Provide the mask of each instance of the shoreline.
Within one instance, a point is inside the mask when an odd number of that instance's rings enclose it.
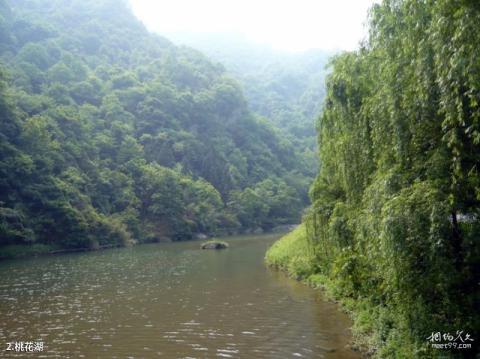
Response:
[[[373,358],[378,348],[371,341],[371,336],[367,333],[360,330],[356,329],[357,321],[357,317],[360,311],[354,307],[360,303],[351,303],[343,298],[339,297],[334,294],[335,284],[320,274],[310,273],[309,264],[310,260],[306,244],[303,240],[304,230],[304,225],[300,225],[294,231],[286,233],[269,248],[265,256],[265,262],[267,266],[313,289],[321,291],[325,300],[337,304],[340,311],[344,312],[351,320],[350,330],[352,339],[349,346],[352,351],[359,353],[361,357],[366,359]]]
[[[190,241],[206,241],[202,238],[195,238],[194,238],[177,241],[153,241],[141,242],[135,241],[132,243],[126,245],[110,244],[86,248],[60,248],[44,244],[34,244],[30,245],[22,244],[14,244],[0,247],[0,261],[24,259],[42,256],[52,256],[73,253],[92,252],[106,250],[116,248],[127,248],[133,246],[146,244],[167,242],[168,243]],[[237,236],[266,235],[276,234],[283,235],[287,234],[292,228],[285,228],[285,230],[280,231],[274,229],[260,233],[254,233],[250,230],[237,234],[231,234],[209,237],[209,239],[222,238],[228,238]],[[298,226],[297,224],[295,225],[288,225],[289,227]]]

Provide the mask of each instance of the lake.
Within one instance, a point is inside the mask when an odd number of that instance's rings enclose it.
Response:
[[[44,350],[36,354],[24,353],[24,357],[65,358],[152,358],[156,357],[175,358],[360,358],[359,354],[346,348],[351,339],[349,328],[351,323],[335,304],[325,300],[321,292],[310,288],[266,267],[263,261],[266,250],[280,235],[265,235],[225,238],[231,247],[221,251],[201,250],[199,241],[152,244],[94,252],[76,253],[0,262],[0,342],[3,357],[21,357],[21,354],[6,350],[8,342],[43,342]]]

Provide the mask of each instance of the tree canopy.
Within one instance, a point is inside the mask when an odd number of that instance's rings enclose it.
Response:
[[[335,281],[338,295],[362,302],[372,320],[367,329],[374,333],[379,356],[387,358],[433,357],[427,338],[433,332],[449,333],[461,330],[478,333],[480,300],[478,285],[479,272],[480,204],[480,87],[480,21],[480,7],[477,1],[435,1],[387,0],[372,7],[369,41],[360,50],[337,56],[332,62],[332,71],[327,82],[327,94],[323,114],[319,121],[320,172],[311,190],[312,208],[306,218],[307,233],[315,249],[315,271]]]
[[[268,229],[278,224],[297,222],[307,200],[301,200],[310,170],[303,154],[272,125],[249,110],[239,84],[229,76],[221,65],[215,64],[193,49],[175,46],[164,38],[149,33],[133,15],[126,1],[106,0],[21,0],[9,1],[1,0],[0,5],[1,90],[0,107],[0,245],[38,243],[53,244],[63,247],[85,247],[101,245],[122,245],[133,240],[188,239],[196,233],[230,233],[257,228]],[[257,216],[257,205],[247,202],[252,193],[260,198],[261,216]]]

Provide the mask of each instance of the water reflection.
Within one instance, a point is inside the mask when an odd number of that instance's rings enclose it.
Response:
[[[263,255],[276,236],[229,238],[230,249],[222,251],[200,251],[198,242],[144,245],[133,248],[12,261],[0,263],[0,313],[2,320],[0,327],[0,342],[6,349],[6,343],[13,341],[43,341],[45,349],[41,357],[70,357],[147,358],[152,357],[187,358],[359,358],[357,354],[346,349],[349,340],[348,319],[339,312],[334,304],[323,301],[321,293],[287,278],[282,274],[268,270],[263,264]]]

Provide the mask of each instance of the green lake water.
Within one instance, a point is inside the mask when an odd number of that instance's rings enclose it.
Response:
[[[325,301],[321,293],[265,267],[263,258],[268,247],[277,239],[278,235],[225,238],[231,248],[218,251],[201,250],[199,241],[153,244],[94,252],[69,254],[0,262],[0,353],[0,357],[57,358],[329,358],[360,358],[358,354],[346,348],[351,338],[348,328],[351,323],[335,304]],[[17,353],[6,351],[8,342],[44,342],[44,351],[40,353]]]

